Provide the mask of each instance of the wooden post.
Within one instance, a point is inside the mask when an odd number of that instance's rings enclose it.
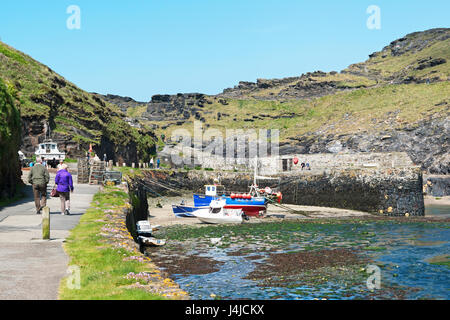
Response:
[[[42,208],[42,238],[45,240],[49,240],[50,238],[50,211],[49,207],[45,206],[47,207]]]

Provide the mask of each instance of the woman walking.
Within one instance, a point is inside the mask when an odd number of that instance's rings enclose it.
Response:
[[[74,191],[72,176],[67,170],[67,164],[62,164],[61,169],[57,173],[55,179],[55,183],[57,186],[57,191],[59,195],[61,202],[61,214],[63,215],[67,214],[68,216],[70,213],[70,193]]]

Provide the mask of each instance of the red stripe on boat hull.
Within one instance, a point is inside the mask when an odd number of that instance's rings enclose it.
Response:
[[[258,216],[260,212],[266,210],[266,207],[261,205],[262,206],[255,206],[235,205],[225,205],[224,208],[235,209],[242,209],[243,212],[248,216]]]

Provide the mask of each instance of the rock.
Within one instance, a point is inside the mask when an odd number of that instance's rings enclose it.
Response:
[[[433,59],[430,57],[427,59],[425,59],[418,61],[419,65],[414,69],[419,70],[423,70],[423,69],[432,67],[438,65],[443,64],[447,62],[446,59],[442,58],[437,58]]]
[[[338,139],[337,141],[333,141],[326,146],[327,150],[332,153],[338,153],[342,151],[343,147],[342,148],[342,144]]]

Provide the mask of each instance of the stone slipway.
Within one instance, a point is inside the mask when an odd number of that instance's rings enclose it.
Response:
[[[69,234],[71,229],[77,225],[81,216],[90,205],[94,194],[98,191],[98,186],[74,184],[75,191],[71,196],[71,216],[64,216],[60,215],[60,198],[49,198],[46,203],[50,208],[50,215],[51,225],[50,240],[42,240],[41,225],[41,216],[36,214],[30,185],[26,185],[26,197],[13,205],[0,209],[0,300],[52,300],[58,298],[58,290],[61,279],[65,276],[69,260],[62,246],[65,239]],[[48,186],[48,192],[52,189],[55,174],[51,174],[50,184]],[[28,172],[24,171],[23,178],[25,182]]]

